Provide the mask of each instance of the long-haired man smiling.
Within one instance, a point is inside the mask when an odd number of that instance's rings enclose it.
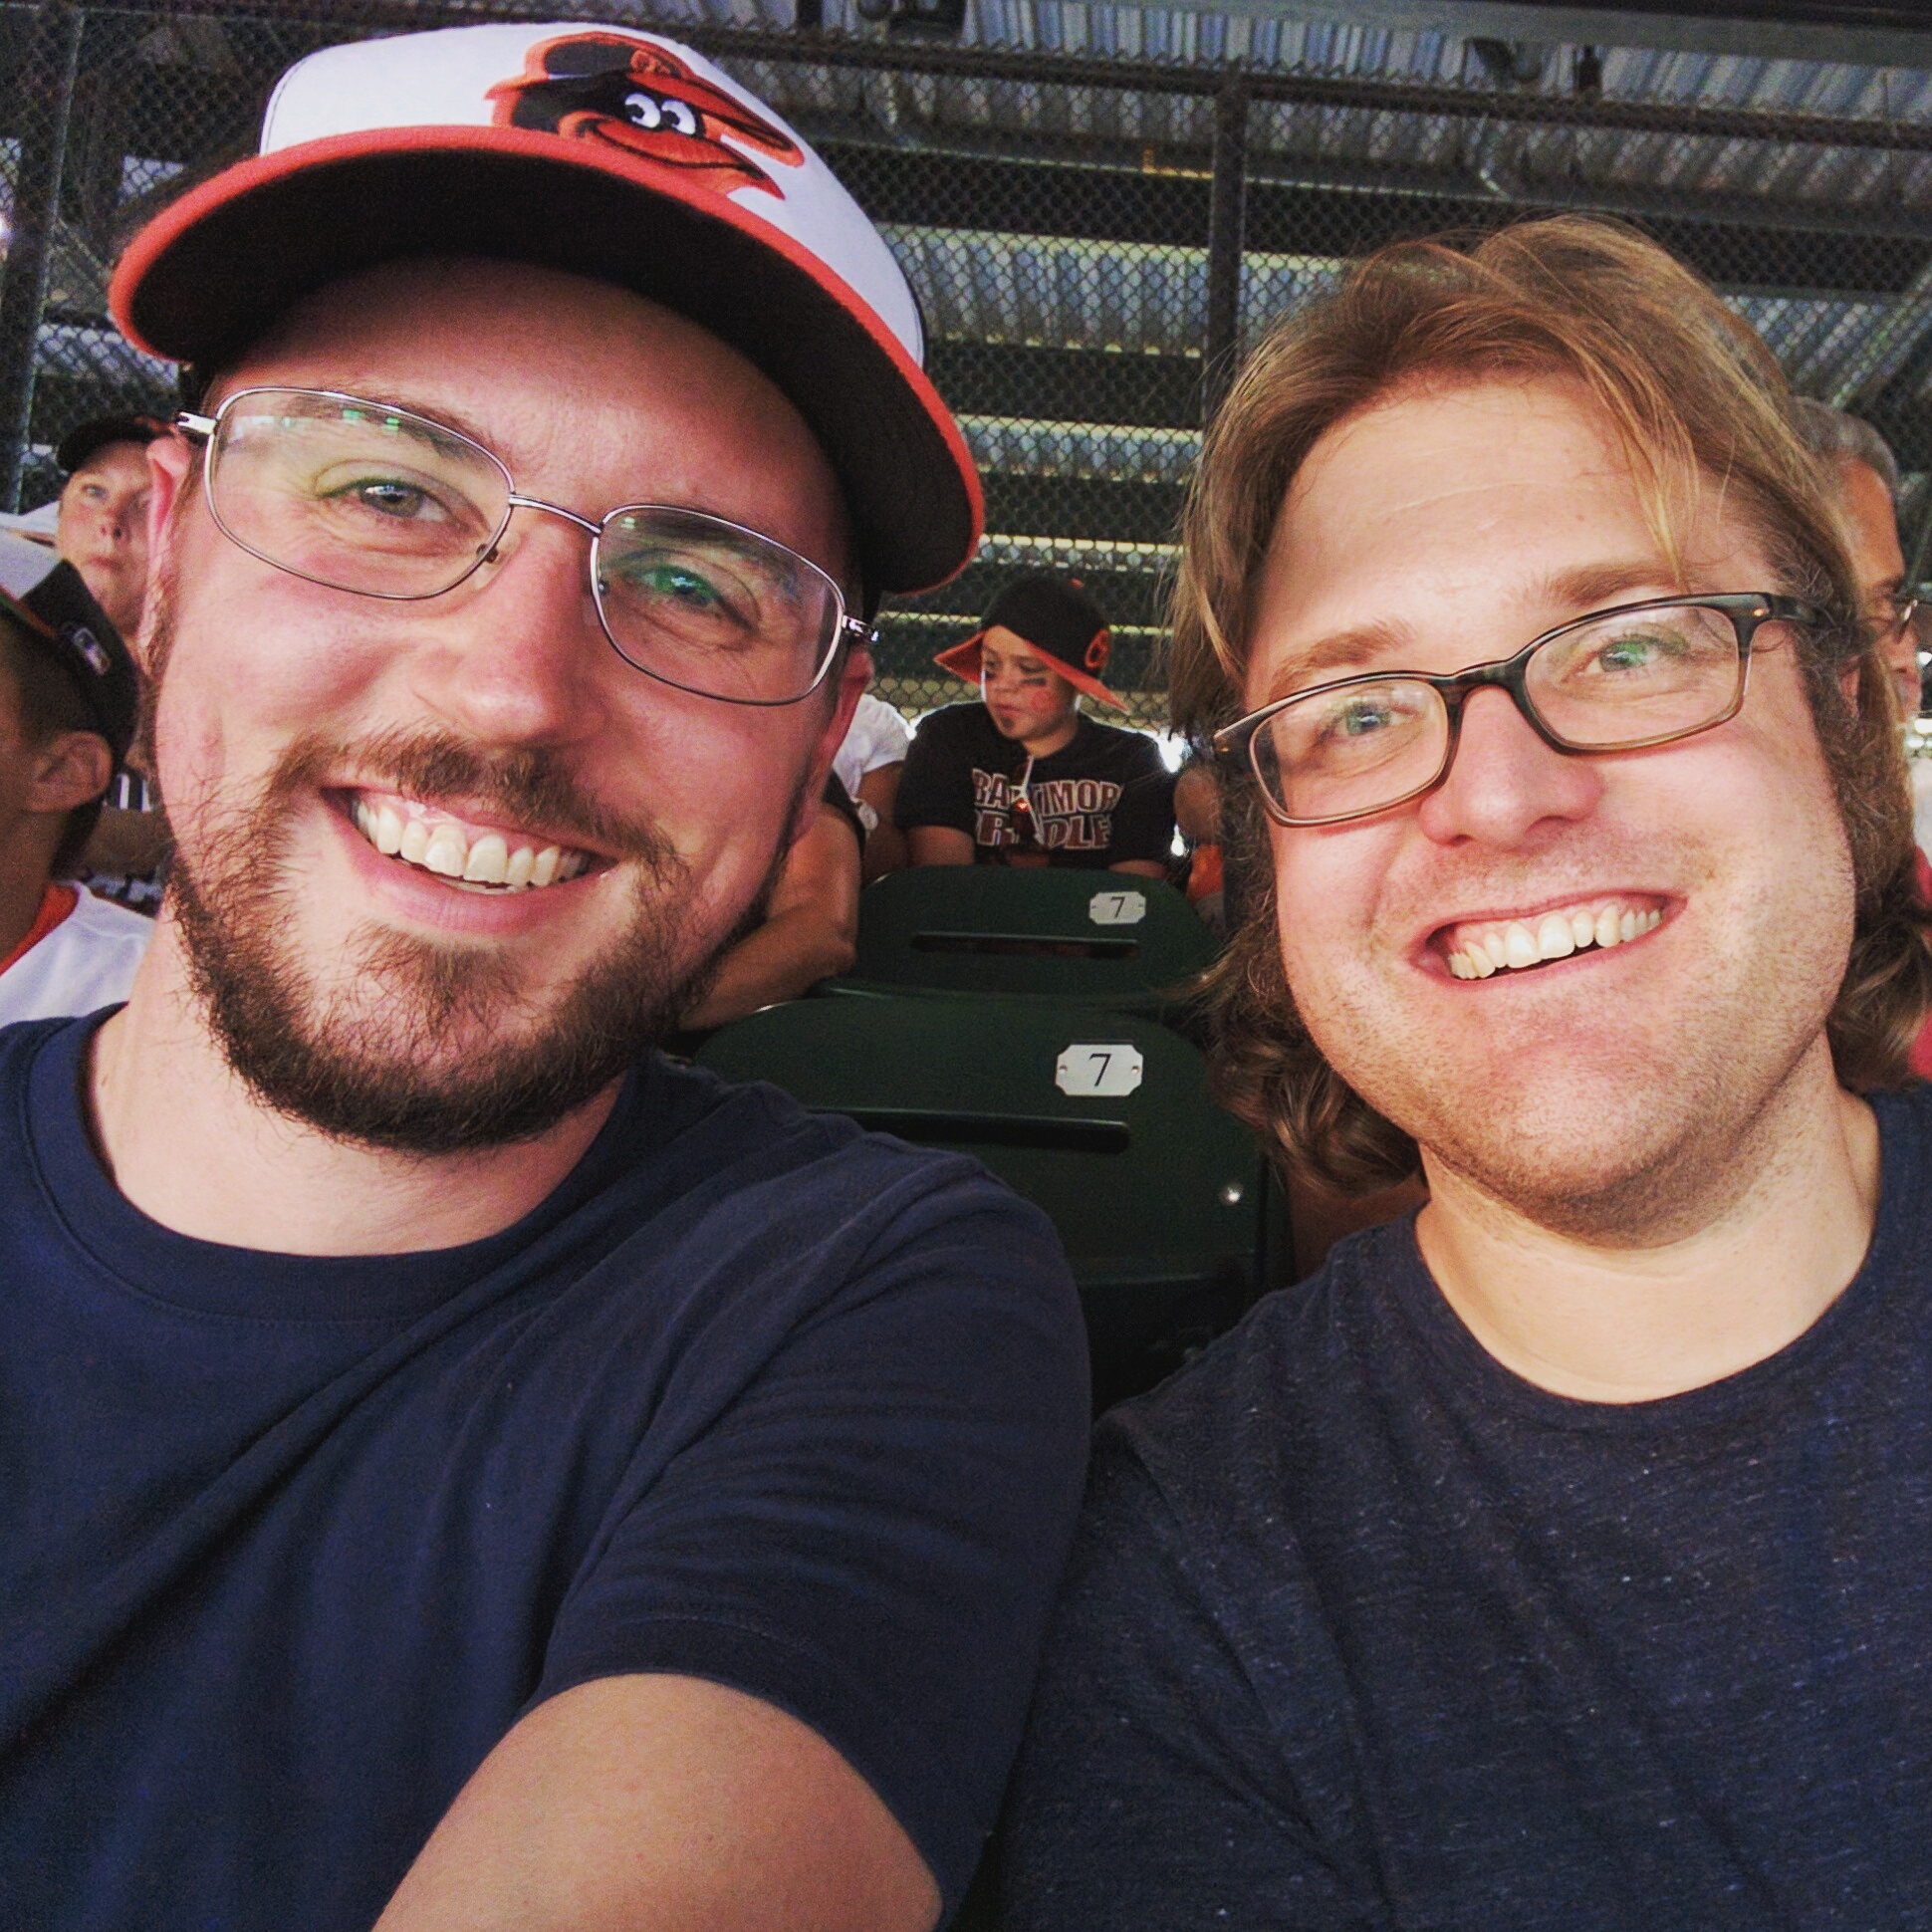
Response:
[[[1932,1493],[1932,1116],[1923,1087],[1895,1093],[1931,982],[1892,704],[1837,525],[1765,350],[1691,274],[1626,230],[1569,218],[1511,229],[1468,251],[1417,243],[1382,253],[1256,355],[1211,432],[1188,518],[1173,678],[1181,721],[1220,754],[1250,918],[1216,977],[1217,1054],[1229,1097],[1328,1183],[1371,1189],[1421,1170],[1431,1193],[1419,1214],[1352,1240],[1180,1377],[1107,1424],[1018,1790],[1010,1888],[1012,1926],[1638,1928],[1898,1925],[1932,1913],[1932,1604],[1921,1552]]]
[[[178,849],[154,944],[124,1009],[0,1035],[7,1202],[0,1212],[0,1395],[10,1476],[0,1535],[7,1668],[0,1676],[0,1920],[19,1925],[271,1928],[569,1926],[927,1928],[963,1888],[998,1801],[1078,1487],[1087,1403],[1078,1311],[1048,1227],[971,1166],[809,1118],[767,1089],[730,1089],[649,1052],[749,922],[816,799],[868,668],[868,601],[957,569],[976,540],[978,487],[956,430],[919,369],[916,310],[879,236],[778,117],[688,50],[625,30],[488,26],[325,50],[284,77],[257,157],[194,189],[131,244],[113,294],[129,336],[202,370],[206,392],[151,449],[155,580],[142,645],[156,688],[148,737]]]

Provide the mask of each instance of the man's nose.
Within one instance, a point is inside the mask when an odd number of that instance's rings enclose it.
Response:
[[[1446,844],[1467,838],[1506,847],[1534,841],[1540,827],[1584,819],[1600,799],[1603,775],[1597,760],[1565,754],[1546,744],[1506,690],[1486,686],[1467,698],[1454,759],[1446,781],[1422,801],[1419,823],[1430,838]]]
[[[492,564],[451,594],[420,605],[425,624],[411,650],[411,676],[419,695],[454,728],[484,744],[566,743],[593,730],[601,711],[595,673],[610,650],[600,623],[590,583],[587,536],[557,519],[518,516]]]

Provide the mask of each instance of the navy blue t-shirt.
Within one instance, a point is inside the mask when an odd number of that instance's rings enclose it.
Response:
[[[1480,1348],[1432,1283],[1406,1220],[1342,1244],[1317,1278],[1271,1298],[1186,1371],[1099,1426],[1088,1500],[1015,1787],[1006,1870],[1007,1932],[1348,1927],[1407,1932],[1754,1932],[1932,1925],[1932,1087],[1876,1101],[1883,1143],[1882,1207],[1862,1271],[1807,1334],[1741,1374],[1667,1399],[1618,1407],[1566,1399],[1520,1380]]]
[[[634,1073],[596,1144],[553,1195],[514,1228],[461,1248],[371,1260],[264,1255],[173,1235],[121,1197],[90,1146],[80,1099],[88,1021],[0,1031],[0,1907],[3,1926],[345,1932],[370,1924],[462,1784],[523,1711],[570,1686],[617,1672],[683,1672],[738,1687],[804,1719],[871,1783],[956,1901],[996,1809],[1074,1516],[1084,1462],[1087,1370],[1078,1306],[1050,1224],[974,1165],[806,1114],[782,1094],[654,1061]]]

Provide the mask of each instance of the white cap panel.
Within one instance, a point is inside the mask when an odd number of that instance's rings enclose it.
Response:
[[[731,199],[735,216],[753,215],[823,262],[890,330],[916,363],[924,361],[917,309],[902,273],[877,230],[815,151],[773,111],[700,54],[671,40],[591,22],[465,26],[339,45],[307,57],[283,75],[265,116],[261,151],[266,155],[312,141],[372,131],[520,125],[581,140],[629,174],[659,174],[687,200],[700,183]]]

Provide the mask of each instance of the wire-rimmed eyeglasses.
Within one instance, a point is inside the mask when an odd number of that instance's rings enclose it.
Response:
[[[847,614],[840,587],[822,568],[764,534],[688,507],[642,503],[619,505],[597,522],[561,505],[519,494],[504,462],[469,435],[406,408],[335,391],[262,386],[235,391],[210,416],[183,412],[174,427],[204,445],[204,484],[213,521],[236,546],[273,567],[327,588],[389,601],[424,601],[450,592],[492,560],[516,510],[538,511],[573,524],[590,537],[589,576],[600,623],[612,646],[635,669],[684,691],[741,705],[796,704],[819,687],[845,644],[872,645],[873,628]]]
[[[1744,700],[1754,639],[1767,621],[1810,627],[1822,621],[1814,607],[1789,597],[1757,592],[1646,601],[1592,612],[1545,632],[1513,655],[1445,675],[1406,671],[1363,673],[1320,684],[1270,703],[1214,734],[1212,746],[1220,759],[1246,759],[1269,817],[1286,827],[1330,825],[1373,815],[1424,795],[1445,782],[1455,755],[1465,705],[1471,692],[1490,685],[1506,690],[1539,738],[1561,753],[1584,755],[1659,746],[1711,728],[1734,716]]]

